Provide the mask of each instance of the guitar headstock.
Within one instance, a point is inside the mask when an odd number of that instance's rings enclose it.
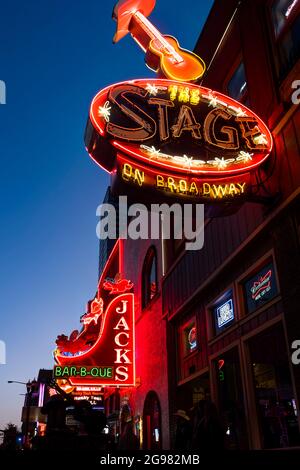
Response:
[[[129,31],[129,25],[133,15],[137,11],[139,11],[146,17],[150,15],[154,8],[157,0],[119,0],[115,6],[113,10],[113,17],[117,22],[117,29],[115,34],[113,38],[113,42],[116,43],[125,36],[126,36]]]

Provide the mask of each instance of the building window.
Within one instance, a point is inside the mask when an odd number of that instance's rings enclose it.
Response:
[[[155,391],[150,391],[147,395],[145,400],[143,414],[143,450],[160,450],[162,446],[162,437],[161,414],[161,408],[159,399]]]
[[[272,6],[272,19],[274,32],[279,58],[279,77],[282,79],[293,67],[299,58],[300,54],[300,16],[299,12],[300,0],[275,0]]]
[[[262,447],[265,449],[299,446],[300,442],[299,428],[297,418],[299,411],[297,407],[291,378],[288,358],[289,354],[287,350],[284,332],[283,328],[281,324],[277,325],[269,329],[250,339],[248,343],[249,353],[249,364],[252,371],[253,389],[254,389],[258,419],[262,441]]]
[[[234,322],[235,316],[234,306],[233,291],[231,290],[223,295],[215,304],[213,311],[215,330],[215,334],[220,334]]]
[[[242,102],[246,103],[247,99],[247,82],[245,70],[244,63],[241,61],[231,77],[227,85],[227,91],[230,97],[238,101],[242,101]]]
[[[145,308],[151,301],[158,291],[157,262],[157,255],[155,247],[151,247],[148,251],[145,259],[142,274],[142,307]]]
[[[244,295],[247,313],[251,313],[255,311],[259,308],[265,305],[278,295],[278,288],[276,279],[275,270],[273,262],[270,262],[254,275],[247,279],[243,284]]]

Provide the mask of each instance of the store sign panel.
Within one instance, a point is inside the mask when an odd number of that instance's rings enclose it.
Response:
[[[232,292],[231,291],[221,299],[217,301],[213,310],[214,315],[215,329],[216,334],[218,334],[231,325],[235,318],[234,304]]]
[[[137,189],[148,188],[180,197],[188,197],[215,201],[247,195],[251,189],[249,175],[267,159],[272,149],[272,137],[267,127],[258,116],[240,103],[215,91],[193,84],[161,79],[154,80],[134,80],[113,85],[99,92],[92,102],[85,140],[88,151],[93,159],[104,169],[117,174],[124,183],[132,185]]]
[[[228,299],[227,301],[216,309],[216,316],[217,320],[218,328],[222,328],[223,327],[227,324],[234,320],[234,316],[233,301],[232,299]]]
[[[276,280],[275,276],[275,272],[273,263],[270,263],[261,270],[254,276],[247,281],[244,285],[248,313],[251,313],[271,300],[278,295],[278,289]]]
[[[90,309],[82,318],[83,328],[81,332],[74,332],[69,339],[63,335],[59,336],[56,342],[57,348],[54,355],[57,363],[54,369],[54,377],[59,382],[65,380],[73,386],[82,386],[86,387],[99,386],[133,386],[135,382],[135,358],[134,319],[134,295],[130,293],[118,294],[120,283],[124,292],[122,281],[116,282],[109,280],[107,286],[104,282],[104,289],[110,290],[109,295],[115,295],[112,301],[106,302],[96,297],[91,304]],[[133,284],[127,281],[127,291],[132,288]]]

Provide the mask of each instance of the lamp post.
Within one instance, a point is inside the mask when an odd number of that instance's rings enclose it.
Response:
[[[24,447],[29,448],[29,426],[30,414],[31,400],[32,394],[37,384],[37,380],[30,381],[30,379],[27,383],[18,381],[10,380],[9,379],[8,383],[14,383],[21,384],[26,386],[27,393],[26,394],[26,417],[24,435],[25,435],[24,446]]]

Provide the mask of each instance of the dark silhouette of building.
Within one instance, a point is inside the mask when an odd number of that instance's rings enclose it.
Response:
[[[223,213],[219,217],[206,220],[204,249],[197,252],[184,252],[184,242],[169,243],[166,265],[167,272],[162,282],[163,316],[168,322],[168,357],[170,418],[176,409],[193,409],[200,400],[210,398],[216,403],[226,430],[226,447],[232,449],[284,448],[300,445],[299,430],[300,368],[291,362],[291,346],[294,340],[300,339],[300,150],[300,109],[292,100],[294,81],[300,77],[300,26],[299,3],[291,0],[216,0],[194,50],[206,61],[207,69],[202,85],[230,96],[247,105],[268,124],[274,139],[274,149],[270,158],[257,173],[257,192],[261,198],[256,203],[247,202],[230,215]],[[171,431],[174,436],[174,419],[171,424]]]

